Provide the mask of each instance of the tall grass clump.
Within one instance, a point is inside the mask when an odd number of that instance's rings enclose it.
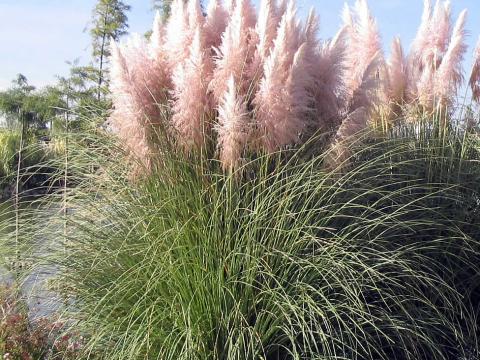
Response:
[[[85,337],[84,358],[113,359],[457,359],[477,352],[479,290],[478,285],[479,244],[478,179],[478,141],[475,137],[452,133],[442,138],[433,130],[420,138],[414,128],[407,134],[392,134],[383,139],[372,139],[354,150],[346,165],[332,170],[327,163],[328,153],[310,158],[308,147],[261,157],[244,164],[240,170],[227,175],[216,160],[189,159],[165,145],[160,162],[150,164],[149,176],[133,179],[129,170],[142,165],[127,165],[121,150],[107,138],[88,139],[88,147],[77,146],[72,138],[69,156],[70,177],[77,185],[69,194],[68,232],[63,232],[64,217],[33,227],[37,236],[50,236],[57,255],[44,260],[58,269],[56,285],[69,301],[65,314]]]
[[[465,11],[453,25],[449,2],[437,1],[434,7],[427,0],[421,25],[409,55],[404,52],[399,39],[393,42],[391,60],[382,55],[379,30],[365,0],[344,9],[344,25],[331,41],[317,39],[318,19],[313,11],[304,22],[297,20],[294,2],[262,1],[258,15],[248,0],[210,4],[205,17],[197,1],[174,0],[167,24],[157,15],[149,43],[136,36],[124,44],[113,44],[111,64],[113,110],[109,124],[116,138],[97,129],[93,135],[69,136],[67,161],[58,160],[59,177],[66,185],[26,220],[23,230],[27,237],[51,238],[51,249],[37,261],[55,268],[57,289],[66,299],[65,312],[70,324],[85,336],[82,357],[93,359],[214,359],[218,360],[381,359],[466,359],[478,357],[480,235],[479,136],[454,99],[464,77],[460,64],[465,51]],[[474,93],[478,85],[476,64],[469,81]],[[62,216],[45,220],[61,205]]]
[[[134,157],[141,159],[147,171],[151,158],[156,156],[156,134],[168,130],[177,148],[187,154],[208,149],[207,157],[219,159],[225,171],[234,170],[251,157],[302,145],[316,133],[329,133],[318,147],[317,153],[334,146],[340,160],[347,155],[339,145],[359,132],[373,127],[385,130],[406,119],[413,123],[422,116],[441,117],[445,127],[458,108],[457,95],[464,82],[465,74],[462,64],[466,51],[466,9],[453,22],[450,1],[437,1],[434,6],[427,0],[419,28],[409,52],[404,51],[400,38],[394,39],[390,57],[385,56],[377,23],[365,0],[357,0],[353,6],[346,5],[343,14],[343,25],[332,40],[318,39],[319,20],[313,9],[304,21],[299,19],[294,1],[262,1],[257,15],[250,0],[222,4],[213,0],[204,16],[197,0],[175,0],[172,5],[172,15],[165,24],[157,15],[153,28],[153,34],[149,42],[136,35],[124,43],[112,44],[111,73],[113,109],[110,125]],[[474,101],[478,101],[479,51],[475,51],[469,82]]]

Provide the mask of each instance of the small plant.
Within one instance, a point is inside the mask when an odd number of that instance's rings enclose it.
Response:
[[[83,345],[83,339],[78,335],[62,335],[64,325],[60,322],[47,319],[42,319],[38,320],[33,323],[29,319],[27,310],[24,303],[18,298],[16,290],[10,287],[2,286],[0,289],[0,355],[2,360],[32,360],[55,359],[77,359],[79,351]]]

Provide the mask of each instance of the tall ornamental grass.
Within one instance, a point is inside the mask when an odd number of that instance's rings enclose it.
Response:
[[[111,64],[113,109],[108,126],[118,135],[112,138],[98,130],[96,136],[70,135],[64,159],[53,159],[65,186],[25,219],[21,226],[24,239],[50,239],[36,264],[54,269],[56,290],[64,296],[67,321],[85,336],[82,357],[89,359],[282,360],[319,359],[459,360],[478,357],[480,233],[479,141],[471,111],[457,111],[455,96],[464,76],[460,62],[465,52],[465,11],[453,24],[449,2],[425,3],[425,11],[411,51],[405,55],[399,39],[394,40],[390,61],[382,55],[379,31],[365,0],[344,9],[344,25],[331,41],[317,39],[318,18],[312,11],[304,23],[297,20],[294,2],[262,1],[257,15],[249,0],[210,2],[205,16],[198,2],[175,0],[166,25],[157,16],[149,43],[137,37],[124,44],[113,44]],[[469,81],[476,100],[479,70],[476,61]],[[58,209],[62,216],[50,216]]]
[[[312,9],[306,19],[300,20],[293,0],[261,0],[257,13],[250,0],[227,1],[211,0],[204,13],[198,0],[173,0],[172,14],[164,24],[160,14],[155,19],[152,36],[148,41],[137,35],[122,44],[112,42],[111,79],[114,110],[111,116],[111,126],[133,155],[148,166],[156,151],[157,134],[167,129],[180,152],[198,152],[207,147],[210,151],[207,156],[219,159],[225,171],[235,170],[251,157],[301,145],[317,133],[330,133],[318,148],[318,152],[335,146],[341,156],[340,144],[360,131],[373,127],[387,129],[403,119],[414,122],[423,114],[440,114],[447,124],[458,109],[458,91],[467,79],[473,94],[474,106],[479,99],[479,48],[474,52],[474,65],[469,73],[461,67],[466,53],[466,9],[454,21],[450,1],[426,1],[418,32],[409,50],[405,51],[399,38],[393,40],[389,58],[384,54],[378,25],[365,0],[356,0],[353,6],[346,5],[342,15],[343,24],[333,39],[318,39],[319,18]]]
[[[88,143],[88,147],[78,146],[72,137],[69,155],[70,179],[77,184],[68,197],[71,210],[66,217],[32,224],[36,236],[50,237],[56,256],[41,259],[57,269],[56,287],[69,301],[65,315],[85,337],[84,358],[110,359],[459,359],[478,354],[479,298],[478,275],[480,237],[478,196],[480,169],[478,163],[480,144],[476,134],[440,130],[426,123],[420,132],[419,124],[397,128],[382,138],[372,138],[351,151],[353,155],[335,170],[327,160],[329,153],[311,158],[308,144],[296,151],[284,151],[252,160],[232,174],[225,174],[217,161],[186,157],[165,145],[160,162],[151,165],[150,175],[133,181],[122,151],[108,138],[78,138],[78,143]]]

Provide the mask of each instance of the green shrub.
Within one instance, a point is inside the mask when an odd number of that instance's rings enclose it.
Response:
[[[0,130],[0,185],[8,181],[8,179],[12,177],[15,172],[14,167],[16,155],[18,151],[19,146],[20,142],[20,135],[18,132],[9,130]]]
[[[0,129],[0,186],[4,186],[15,182],[18,165],[21,136],[19,132],[15,130]],[[45,150],[39,142],[35,135],[31,134],[26,134],[23,139],[22,158],[20,166],[22,180],[25,181],[43,171],[42,167],[48,159],[48,155]],[[23,178],[24,174],[27,177]]]

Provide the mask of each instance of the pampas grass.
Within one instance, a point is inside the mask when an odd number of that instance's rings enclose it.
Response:
[[[211,130],[220,126],[219,109],[230,90],[229,81],[233,75],[237,94],[243,98],[252,133],[245,145],[249,152],[270,153],[290,147],[298,147],[315,132],[354,133],[362,122],[364,131],[381,116],[389,127],[400,116],[415,118],[416,113],[441,111],[447,119],[455,107],[456,93],[463,83],[462,61],[466,49],[465,10],[453,25],[449,1],[437,1],[434,6],[427,0],[420,26],[409,53],[404,52],[400,39],[393,40],[390,60],[385,60],[377,23],[365,0],[357,0],[353,6],[346,5],[343,15],[344,24],[334,39],[322,41],[318,37],[318,19],[313,10],[304,22],[298,20],[294,0],[278,2],[267,0],[262,1],[257,16],[250,0],[231,1],[223,5],[217,0],[212,0],[203,16],[198,1],[175,0],[172,6],[172,15],[165,25],[156,16],[151,43],[147,46],[136,40],[124,45],[114,45],[112,60],[112,90],[115,110],[112,116],[117,124],[117,132],[135,156],[145,157],[147,164],[155,146],[149,127],[171,128],[176,135],[178,146],[196,151],[202,147],[221,148]],[[159,109],[173,108],[172,123],[159,124],[161,116]],[[469,81],[476,100],[477,73],[475,65]],[[241,163],[240,158],[223,165],[226,169]],[[358,121],[359,114],[365,114],[365,119]]]
[[[88,137],[89,147],[80,146],[87,137],[71,138],[69,155],[71,178],[78,186],[69,193],[69,203],[75,210],[68,215],[68,237],[64,248],[51,257],[39,259],[57,268],[57,285],[70,301],[65,314],[85,337],[82,358],[121,359],[296,359],[388,359],[443,360],[459,358],[476,349],[478,290],[474,280],[478,271],[480,229],[478,215],[478,139],[458,133],[441,134],[433,129],[401,126],[387,137],[351,149],[344,161],[349,163],[348,171],[325,170],[324,163],[329,153],[306,160],[303,149],[285,154],[280,153],[237,164],[237,172],[223,172],[215,161],[198,162],[175,151],[163,153],[161,165],[152,167],[152,174],[132,184],[121,148],[107,138]],[[63,230],[53,222],[40,222],[43,210],[27,219],[22,231],[53,239]],[[235,82],[231,79],[228,89],[233,98]],[[94,162],[101,171],[91,172],[89,164]]]

